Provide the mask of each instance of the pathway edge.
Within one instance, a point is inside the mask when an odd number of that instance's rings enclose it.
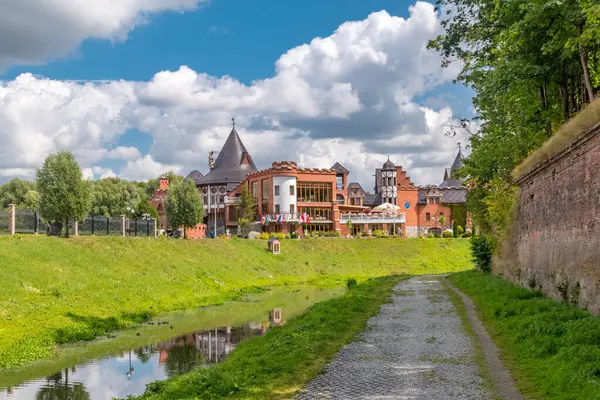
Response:
[[[525,400],[518,390],[515,383],[508,370],[500,358],[498,348],[489,335],[478,316],[474,303],[469,297],[454,286],[446,277],[444,280],[453,291],[460,297],[465,308],[469,322],[482,350],[487,368],[492,379],[496,387],[497,392],[501,399],[506,400]]]

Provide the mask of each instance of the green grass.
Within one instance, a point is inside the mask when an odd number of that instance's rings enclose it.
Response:
[[[553,400],[600,399],[600,318],[593,316],[588,312],[544,297],[540,292],[520,288],[499,278],[476,271],[469,271],[451,275],[449,278],[453,284],[472,298],[477,307],[478,313],[488,331],[501,350],[501,354],[516,381],[518,389],[528,398]]]
[[[313,306],[304,314],[290,320],[286,325],[269,331],[265,336],[254,338],[241,344],[225,361],[208,369],[199,369],[175,378],[150,384],[142,399],[198,398],[207,399],[233,398],[256,399],[288,398],[293,396],[304,384],[321,372],[323,368],[344,345],[352,340],[358,332],[363,330],[369,317],[378,313],[380,306],[388,300],[393,287],[400,281],[402,277],[384,277],[365,281],[354,287],[343,296],[319,303]]]
[[[140,323],[154,315],[239,299],[245,291],[256,291],[258,287],[316,281],[330,281],[342,285],[350,277],[361,280],[371,277],[399,274],[418,274],[452,272],[470,268],[469,241],[464,239],[444,240],[427,239],[399,240],[388,239],[360,240],[324,239],[320,240],[290,240],[281,242],[282,255],[273,255],[265,251],[265,241],[231,240],[214,240],[192,241],[138,238],[84,237],[65,239],[24,235],[12,237],[0,237],[0,278],[2,285],[0,292],[0,368],[11,368],[52,354],[53,346],[78,340],[88,340],[111,331]]]

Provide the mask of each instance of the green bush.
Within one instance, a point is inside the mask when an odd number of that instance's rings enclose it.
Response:
[[[442,233],[442,237],[445,238],[452,238],[453,236],[452,232],[446,231],[445,231]]]
[[[290,238],[293,239],[298,239],[298,235],[297,232],[293,232],[290,234]]]
[[[457,225],[457,229],[458,235],[460,235],[464,234],[464,229],[463,227],[459,225],[458,227]]]
[[[453,237],[458,238],[459,236],[458,228],[459,226],[457,222],[458,221],[454,221],[452,227],[452,233]]]
[[[273,232],[268,235],[268,238],[275,238],[281,241],[285,239],[285,234],[280,232]],[[262,238],[262,235],[261,236]]]
[[[436,238],[436,235],[433,233],[428,233],[427,236],[427,238]]]
[[[269,234],[267,232],[263,232],[261,233],[259,238],[262,240],[268,240],[269,238]]]
[[[354,278],[348,278],[346,282],[346,287],[349,289],[353,288],[357,286],[357,280]]]
[[[389,238],[389,235],[387,231],[378,230],[374,230],[371,235],[377,238]]]
[[[470,238],[472,236],[471,233],[472,232],[466,232],[462,234],[461,237],[464,238]]]
[[[489,236],[481,235],[483,236],[473,236],[471,239],[471,247],[473,258],[473,260],[478,268],[487,273],[491,272],[491,266],[492,256],[494,248],[493,241]]]

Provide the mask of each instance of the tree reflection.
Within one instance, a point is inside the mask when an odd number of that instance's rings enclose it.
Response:
[[[55,374],[47,378],[47,385],[41,388],[36,395],[36,400],[89,400],[90,396],[82,383],[77,382],[69,384],[69,371],[67,367],[64,371],[65,376],[64,381],[61,373]]]
[[[188,372],[204,362],[204,355],[200,352],[199,352],[194,343],[189,344],[185,336],[182,344],[178,344],[173,346],[168,349],[168,356],[165,362],[165,371],[167,376],[171,377],[183,374]]]

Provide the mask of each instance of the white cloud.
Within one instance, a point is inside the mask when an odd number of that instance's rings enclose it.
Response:
[[[276,60],[274,77],[245,84],[231,77],[214,77],[183,66],[176,71],[160,71],[148,82],[79,83],[42,79],[26,74],[12,81],[0,83],[0,140],[8,145],[0,148],[0,170],[35,169],[49,152],[65,148],[73,149],[78,160],[87,168],[110,158],[126,161],[118,175],[128,179],[147,179],[171,169],[186,174],[194,168],[207,173],[207,151],[220,149],[230,129],[228,122],[235,115],[242,138],[259,167],[267,167],[275,160],[296,160],[307,166],[329,167],[337,160],[352,172],[352,178],[371,188],[373,170],[386,160],[388,153],[395,164],[402,165],[417,184],[438,183],[455,155],[457,143],[443,134],[455,114],[464,114],[451,108],[452,104],[441,104],[438,110],[424,105],[416,99],[437,97],[436,88],[457,76],[458,66],[442,70],[439,55],[426,49],[427,42],[442,30],[432,4],[419,2],[410,8],[410,18],[391,17],[386,11],[374,13],[364,20],[344,23],[331,35],[291,49]],[[137,148],[118,146],[119,139],[131,127],[150,134],[153,141],[149,154],[142,155]],[[173,3],[191,5],[196,2],[180,0]],[[94,172],[93,177],[103,176],[104,172]],[[153,4],[158,7],[164,2],[157,0]]]
[[[180,11],[191,10],[207,0],[34,0],[0,0],[0,37],[11,40],[0,40],[0,71],[12,64],[38,64],[53,58],[63,57],[74,51],[86,38],[105,39],[121,41],[126,39],[128,33],[137,25],[144,23],[148,15],[166,11]]]
[[[129,180],[144,180],[150,178],[156,177],[162,173],[169,171],[180,173],[183,167],[176,165],[167,165],[159,163],[153,160],[152,156],[148,155],[134,161],[128,161],[121,171],[120,176]]]

